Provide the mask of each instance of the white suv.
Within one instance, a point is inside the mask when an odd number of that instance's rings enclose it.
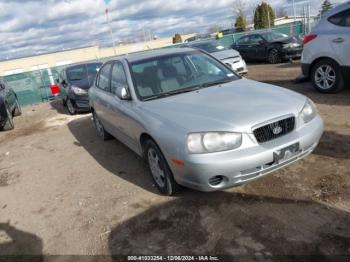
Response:
[[[302,71],[305,77],[310,78],[316,90],[323,93],[332,93],[337,92],[344,88],[349,83],[350,75],[350,1],[349,1],[334,8],[326,13],[314,28],[310,35],[305,36],[304,41],[304,49],[302,55]]]

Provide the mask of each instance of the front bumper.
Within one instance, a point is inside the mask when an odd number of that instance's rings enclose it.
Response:
[[[323,132],[323,121],[318,115],[315,119],[290,133],[277,139],[262,144],[258,144],[253,134],[244,134],[242,149],[210,154],[196,154],[188,155],[187,159],[183,167],[172,166],[175,179],[181,185],[202,191],[214,191],[241,185],[247,182],[257,179],[303,158],[310,154],[316,147]],[[274,152],[299,142],[300,147],[299,151],[294,155],[283,162],[274,163]],[[210,184],[209,180],[216,176],[221,176],[224,178],[221,183],[214,185]]]
[[[281,54],[282,59],[286,59],[286,60],[290,59],[301,58],[302,52],[303,49],[300,47],[298,48],[282,49]]]
[[[247,65],[243,59],[240,59],[236,60],[222,60],[222,62],[228,66],[233,70],[240,75],[243,75],[248,73]]]
[[[74,105],[77,110],[82,111],[88,111],[90,110],[89,99],[88,94],[84,95],[82,95],[70,94],[69,98],[72,100]]]

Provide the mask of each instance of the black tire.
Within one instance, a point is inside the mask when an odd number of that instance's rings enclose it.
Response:
[[[335,93],[341,91],[345,87],[345,83],[343,74],[339,65],[334,61],[330,59],[323,59],[319,61],[312,67],[310,77],[313,86],[318,92],[323,93]],[[322,72],[325,74],[322,78]],[[330,71],[326,72],[329,67]],[[335,78],[335,80],[332,79]]]
[[[14,129],[14,125],[12,111],[11,113],[7,106],[6,105],[6,109],[7,117],[5,122],[1,129],[5,131],[11,130]]]
[[[276,64],[281,62],[281,58],[280,58],[278,50],[274,48],[275,49],[271,49],[268,53],[267,61],[271,64]]]
[[[98,118],[97,114],[93,111],[92,113],[93,117],[93,121],[96,129],[97,131],[97,135],[104,141],[109,140],[113,138],[104,128],[101,122]]]
[[[68,98],[66,102],[67,106],[67,109],[70,115],[74,115],[78,112],[77,111],[75,107],[74,102],[70,99]]]
[[[149,170],[151,176],[153,180],[155,185],[161,194],[166,195],[174,195],[178,191],[179,187],[175,180],[166,160],[161,151],[157,145],[153,140],[150,139],[146,141],[144,148],[144,154]],[[157,175],[155,169],[163,173],[161,176]]]
[[[62,104],[65,108],[67,105],[66,99],[62,98]]]
[[[14,112],[14,116],[18,116],[22,115],[22,112],[21,107],[18,101],[18,99],[16,99],[16,106]]]

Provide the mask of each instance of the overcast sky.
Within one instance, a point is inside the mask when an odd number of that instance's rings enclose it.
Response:
[[[215,24],[229,26],[234,20],[234,0],[112,0],[106,5],[103,0],[0,0],[0,60],[37,54],[91,45],[107,46],[112,44],[109,28],[106,23],[105,8],[109,8],[109,14],[115,40],[124,41],[133,37],[154,34],[160,37],[169,36],[177,32],[193,32],[204,31]],[[292,8],[287,6],[292,0],[271,0],[266,2],[270,3],[275,9],[285,8],[287,12],[292,13]],[[252,14],[253,7],[258,4],[260,0],[242,0],[245,4],[248,16]],[[310,0],[312,10],[317,11],[321,4],[321,0]],[[331,0],[331,2],[345,2],[345,0]],[[298,2],[303,0],[294,0]]]

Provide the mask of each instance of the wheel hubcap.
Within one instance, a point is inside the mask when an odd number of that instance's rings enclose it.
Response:
[[[317,86],[321,89],[328,89],[332,87],[335,83],[336,79],[336,75],[334,70],[331,66],[327,65],[322,65],[316,70],[315,77],[315,81]]]
[[[148,152],[148,161],[151,171],[153,177],[156,182],[160,187],[164,187],[165,183],[165,177],[164,172],[160,166],[160,159],[156,151],[152,148],[150,148]]]

